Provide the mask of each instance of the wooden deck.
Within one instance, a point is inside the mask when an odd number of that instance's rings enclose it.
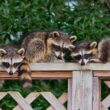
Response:
[[[57,79],[67,79],[68,81],[68,93],[65,93],[61,95],[58,99],[50,92],[39,92],[33,93],[33,92],[28,95],[27,98],[23,98],[21,94],[20,93],[11,91],[7,92],[0,92],[0,100],[1,100],[8,94],[19,104],[12,110],[32,110],[32,107],[29,105],[40,95],[41,95],[50,103],[50,107],[45,110],[109,110],[108,108],[110,105],[110,95],[108,95],[102,102],[101,99],[101,82],[103,78],[105,81],[105,83],[110,89],[110,81],[106,81],[106,80],[110,79],[110,63],[102,64],[98,64],[92,63],[85,66],[80,66],[79,64],[71,63],[39,63],[37,64],[32,64],[30,65],[32,72],[32,79],[35,80],[44,79],[48,80]],[[8,79],[13,80],[18,80],[17,73],[12,76],[9,75],[1,69],[0,70],[0,79],[6,80]],[[66,109],[63,104],[67,101],[68,102],[68,106]]]

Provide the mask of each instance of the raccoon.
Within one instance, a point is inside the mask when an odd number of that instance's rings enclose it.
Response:
[[[13,45],[3,45],[5,46],[0,46],[0,66],[8,73],[10,74],[8,75],[14,75],[12,74],[16,73],[16,70],[17,72],[20,66],[21,66],[23,61],[24,61],[24,52],[25,52],[24,48],[20,48],[20,49],[17,47]]]
[[[105,63],[109,61],[110,61],[110,38],[105,38],[100,41],[99,42],[97,47],[98,51],[98,54],[97,59],[91,59],[95,62],[100,62]]]
[[[23,48],[19,49],[15,46],[11,45],[3,45],[5,46],[0,46],[0,65],[3,69],[9,73],[9,75],[13,75],[18,69],[18,68],[21,64],[24,58],[24,49]]]
[[[58,62],[58,59],[63,59],[64,55],[65,52],[70,50],[75,47],[74,46],[73,44],[72,46],[72,41],[73,43],[76,39],[76,36],[71,36],[63,32],[57,31],[49,31],[51,32],[45,31],[33,31],[35,32],[31,32],[23,35],[25,36],[25,37],[22,43],[22,47],[26,49],[25,55],[29,61],[30,62],[56,62],[55,58],[56,60],[56,57]]]
[[[76,46],[71,53],[70,56],[72,62],[77,62],[81,65],[86,65],[87,63],[93,61],[91,60],[95,58],[96,59],[98,54],[97,43],[98,42],[94,41],[92,42],[83,42],[77,45]]]
[[[25,78],[25,74],[27,70],[29,70],[28,66],[30,62],[31,63],[48,62],[64,62],[64,53],[68,51],[69,51],[74,48],[74,45],[72,43],[78,38],[75,36],[71,36],[63,32],[59,31],[36,31],[32,32],[29,32],[23,35],[24,38],[22,42],[21,47],[25,49],[25,56],[27,60],[27,63],[24,63],[24,65],[22,65],[20,69],[21,77],[23,79]],[[25,83],[25,86],[28,86],[28,83]],[[27,78],[26,80],[28,80]]]

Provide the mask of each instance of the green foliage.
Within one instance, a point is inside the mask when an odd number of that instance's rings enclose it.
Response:
[[[0,17],[1,15],[0,22],[0,29],[1,33],[5,33],[0,40],[1,41],[6,43],[6,40],[1,40],[4,39],[11,39],[10,36],[4,38],[5,34],[15,34],[20,31],[26,31],[36,29],[42,29],[49,30],[56,29],[65,31],[69,33],[77,35],[80,41],[81,40],[85,39],[90,40],[88,39],[96,40],[109,35],[110,33],[110,10],[109,5],[110,7],[110,1],[104,0],[98,0],[94,1],[88,0],[42,0],[14,0],[16,1],[10,0],[4,0],[0,1]],[[69,6],[69,3],[71,3],[72,7]]]
[[[36,92],[49,91],[53,93],[56,97],[59,97],[63,92],[67,92],[67,81],[57,80],[51,80],[53,81],[49,80],[51,81],[33,81],[33,87],[30,89],[23,89],[20,84],[19,81],[5,81],[5,83],[1,89],[0,87],[0,91],[16,91],[20,92],[23,96],[24,97],[25,97],[31,92]],[[31,104],[34,110],[45,110],[50,104],[41,96],[39,96],[35,101],[34,100],[32,104]],[[4,110],[13,110],[11,109],[17,105],[17,104],[8,94],[4,99],[0,101],[0,108],[2,108]]]
[[[41,30],[43,29],[48,30],[61,30],[69,33],[78,36],[78,40],[98,40],[102,38],[110,35],[110,1],[108,0],[1,0],[0,3],[0,43],[2,44],[13,43],[17,43],[20,38],[18,32],[22,32],[36,29]],[[22,89],[19,83],[15,81],[10,81],[6,82],[3,88],[1,88],[2,91],[15,90],[21,92],[25,97],[29,92],[34,91],[51,91],[58,97],[62,92],[67,91],[67,83],[64,81],[46,81],[48,82],[42,81],[35,81],[34,84],[33,88],[30,90],[26,90]],[[43,100],[41,96],[40,100],[38,100],[32,103],[33,108],[36,110],[44,110],[48,105],[48,103],[44,103],[44,98]],[[9,100],[7,102],[4,98],[5,101],[0,102],[0,107],[4,109],[5,110],[9,109],[8,110],[12,109],[14,105],[16,105],[9,96],[5,98]],[[109,90],[107,88],[106,91],[102,90],[103,99],[105,96],[105,94],[107,94]],[[36,104],[38,108],[36,108]]]

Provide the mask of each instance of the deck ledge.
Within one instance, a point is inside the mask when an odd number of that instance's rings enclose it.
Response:
[[[36,71],[55,71],[53,70],[58,71],[65,71],[80,70],[110,70],[110,63],[103,64],[99,63],[90,63],[84,66],[82,66],[76,63],[40,63],[38,64],[37,62],[36,64],[32,64],[30,65],[31,69],[31,70]]]
[[[73,63],[37,63],[35,64],[31,64],[30,66],[32,71],[31,72],[32,79],[48,79],[46,80],[53,79],[71,79],[72,77],[72,71],[79,70],[93,70],[94,72],[93,71],[93,76],[100,77],[110,78],[110,63],[103,64],[93,63],[89,64],[85,66],[80,66],[79,64]],[[13,75],[10,75],[1,69],[0,70],[0,79],[4,79],[5,80],[9,79],[10,80],[14,80],[18,79],[18,75],[17,73]]]
[[[30,67],[32,71],[65,71],[80,70],[110,70],[110,63],[100,64],[102,63],[90,63],[84,66],[80,66],[79,64],[75,63],[33,63],[35,64],[31,64]],[[0,71],[3,71],[2,67],[1,69],[0,67]]]

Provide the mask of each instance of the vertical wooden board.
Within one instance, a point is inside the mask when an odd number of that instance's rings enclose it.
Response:
[[[72,84],[72,110],[92,110],[92,71],[86,70],[84,71],[74,71],[73,75]]]
[[[68,79],[68,104],[67,108],[68,110],[72,110],[72,88],[73,90],[72,85],[72,79]]]
[[[98,77],[94,77],[93,80],[93,110],[100,110],[100,106],[101,96],[101,85],[100,81]]]

